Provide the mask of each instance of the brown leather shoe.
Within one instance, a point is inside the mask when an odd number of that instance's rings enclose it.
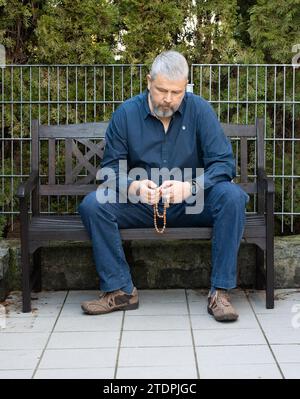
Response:
[[[220,321],[234,321],[238,319],[238,315],[236,311],[229,301],[229,295],[226,290],[217,289],[212,296],[209,293],[208,300],[208,308],[207,306],[208,313],[214,316],[215,320]]]
[[[86,313],[92,315],[106,314],[107,313],[119,310],[128,310],[137,309],[139,305],[138,293],[135,287],[130,295],[121,290],[114,291],[105,293],[96,300],[83,302],[81,305],[82,310]]]

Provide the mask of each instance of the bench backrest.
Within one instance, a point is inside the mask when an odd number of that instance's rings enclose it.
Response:
[[[42,175],[46,175],[39,187],[39,195],[84,195],[97,188],[95,177],[104,153],[105,143],[105,133],[109,122],[102,122],[61,125],[39,125],[37,120],[32,121],[32,170],[37,170]],[[236,155],[239,180],[238,182],[247,193],[259,193],[260,189],[255,178],[250,181],[249,176],[254,174],[249,172],[249,145],[255,146],[255,157],[256,169],[264,167],[264,141],[263,132],[264,120],[256,118],[256,123],[252,125],[232,124],[221,123],[226,135],[232,139],[235,138],[235,145],[234,150]],[[40,172],[47,167],[47,173]],[[40,167],[44,163],[43,169]]]

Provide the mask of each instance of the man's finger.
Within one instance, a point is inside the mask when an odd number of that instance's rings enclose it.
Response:
[[[163,189],[170,187],[174,185],[174,181],[170,180],[172,181],[167,181],[163,182],[163,184],[159,187]]]
[[[153,189],[157,188],[157,184],[150,180],[147,180],[146,185],[147,183],[147,187]]]

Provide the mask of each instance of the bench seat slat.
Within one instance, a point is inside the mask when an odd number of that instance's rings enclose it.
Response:
[[[92,191],[96,191],[100,184],[78,184],[75,183],[71,184],[46,184],[40,185],[40,196],[59,195],[86,195]],[[253,194],[257,193],[257,183],[239,183],[240,187],[249,194]]]
[[[46,195],[46,196],[53,195],[85,195],[91,192],[92,191],[96,191],[99,186],[100,185],[94,184],[80,184],[76,185],[74,182],[74,184],[48,185],[40,185],[40,194],[41,196]]]
[[[33,217],[29,229],[30,240],[34,241],[45,240],[65,240],[69,241],[78,240],[89,240],[89,237],[82,223],[80,216],[76,215],[56,216],[58,215],[49,215],[45,216]],[[138,228],[120,229],[121,237],[124,240],[137,240],[150,239],[154,240],[183,239],[211,239],[212,227],[173,227],[167,228],[163,235],[155,232],[154,227],[148,228]],[[246,226],[243,238],[258,237],[265,237],[265,220],[264,216],[256,215],[247,215],[246,220]]]
[[[57,139],[70,138],[104,138],[106,130],[108,126],[109,122],[92,122],[88,123],[75,124],[63,125],[39,125],[39,138],[53,138]]]

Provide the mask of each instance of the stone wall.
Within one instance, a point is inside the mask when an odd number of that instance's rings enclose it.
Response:
[[[186,240],[184,241],[133,241],[124,243],[125,254],[131,269],[134,282],[138,288],[208,288],[211,267],[210,242],[206,241]],[[97,289],[99,284],[93,261],[91,245],[83,242],[63,243],[52,242],[50,247],[42,248],[42,263],[43,289],[50,290],[79,289]],[[300,288],[300,236],[275,237],[275,288]],[[6,241],[2,240],[0,244],[0,292],[2,299],[8,290],[17,290],[21,288],[20,258],[20,251],[19,242],[15,240]],[[255,245],[241,244],[238,259],[238,286],[243,287],[253,287],[255,279]]]

